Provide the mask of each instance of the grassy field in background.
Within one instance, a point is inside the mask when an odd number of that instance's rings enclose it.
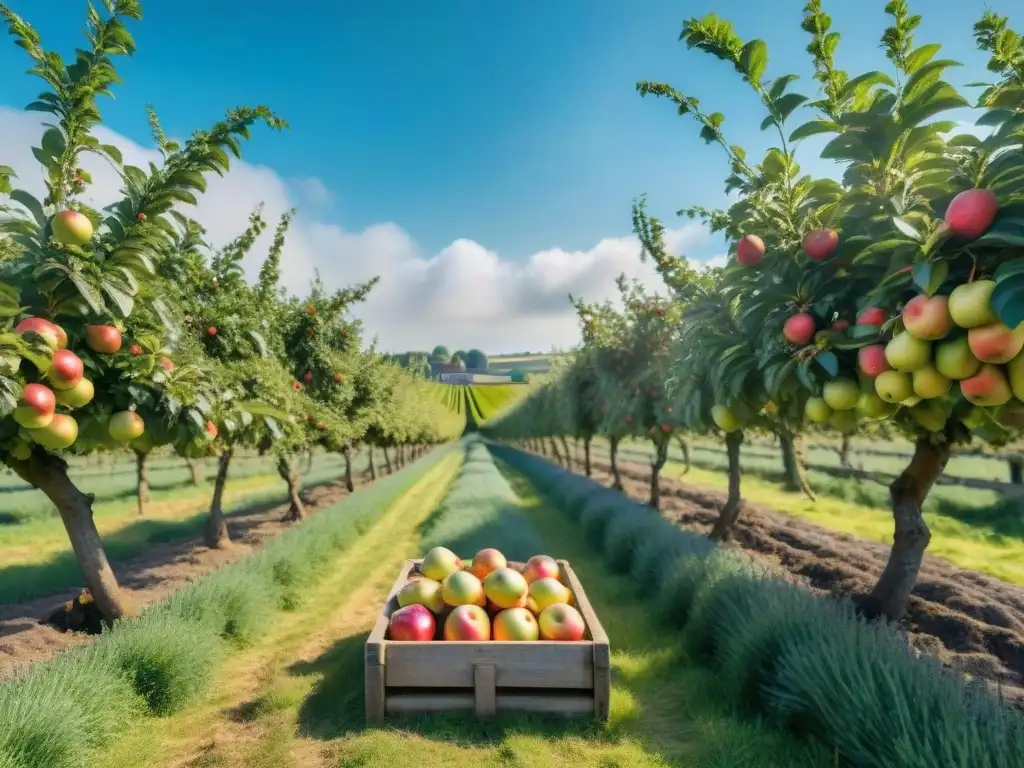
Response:
[[[928,553],[944,557],[960,567],[985,573],[1014,584],[1024,584],[1024,521],[1016,504],[994,492],[945,486],[934,488],[925,506],[925,518],[932,533]],[[827,529],[852,534],[867,540],[892,543],[893,524],[886,488],[878,484],[811,473],[809,479],[817,495],[814,502],[801,493],[784,491],[776,481],[757,475],[756,468],[768,459],[753,460],[743,455],[742,493],[747,500],[808,521]],[[721,491],[727,488],[724,454],[718,468],[697,466],[698,452],[693,452],[694,462],[685,477],[677,451],[663,471],[664,476],[680,480],[690,485]],[[621,451],[622,457],[635,460],[647,456],[646,448],[638,443],[630,443]],[[781,458],[771,462],[771,470],[781,469]],[[598,457],[607,462],[603,445]]]
[[[553,360],[558,355],[545,354],[541,355],[488,357],[488,370],[492,372],[508,372],[514,369],[519,369],[529,374],[536,374],[545,373],[550,370]]]

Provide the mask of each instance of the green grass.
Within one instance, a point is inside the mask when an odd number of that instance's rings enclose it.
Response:
[[[370,529],[373,523],[432,468],[446,453],[443,449],[357,493],[271,541],[257,553],[198,580],[166,602],[149,607],[139,618],[123,621],[91,645],[73,649],[52,662],[36,666],[0,686],[0,766],[22,768],[85,768],[92,765],[110,765],[99,753],[119,737],[138,729],[142,713],[165,717],[182,711],[209,690],[226,651],[252,645],[274,628],[273,613],[297,607],[286,598],[289,582],[280,575],[296,571],[278,566],[286,562],[303,570],[309,589],[330,574],[329,563]],[[149,767],[161,756],[156,753],[144,756]]]
[[[924,515],[933,535],[927,552],[945,558],[959,567],[984,573],[1014,584],[1024,584],[1024,509],[1015,501],[987,491],[936,486],[925,505]],[[865,540],[892,543],[893,527],[887,489],[877,484],[810,473],[810,481],[817,495],[815,502],[799,492],[784,491],[774,479],[778,477],[773,467],[766,480],[748,458],[744,457],[742,487],[744,497],[754,503],[770,507],[782,513],[798,517],[830,530],[852,534]],[[721,490],[727,487],[724,460],[710,469],[699,465],[699,458],[694,454],[689,472],[683,475],[683,465],[673,458],[663,471],[663,475],[699,487]],[[645,454],[628,450],[620,451],[621,457],[635,460]],[[603,451],[597,450],[595,456],[607,461]]]

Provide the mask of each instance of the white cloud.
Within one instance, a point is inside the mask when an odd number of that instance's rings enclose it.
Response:
[[[578,324],[567,298],[569,293],[593,302],[616,296],[615,279],[621,273],[638,278],[656,290],[660,284],[652,264],[639,261],[639,242],[632,236],[604,238],[584,252],[554,248],[537,252],[518,262],[474,241],[460,237],[436,254],[426,254],[398,223],[382,222],[353,233],[316,215],[334,196],[319,178],[300,178],[287,181],[271,168],[236,161],[226,178],[212,177],[198,207],[183,211],[203,224],[213,245],[222,245],[238,234],[250,213],[261,201],[271,221],[290,208],[302,205],[293,224],[283,253],[282,280],[292,293],[304,293],[316,268],[331,290],[379,275],[382,280],[356,313],[387,350],[428,349],[441,342],[452,348],[480,347],[490,352],[566,348],[578,342]],[[38,195],[42,192],[41,176],[30,149],[40,139],[40,117],[0,106],[0,161],[19,172],[21,186]],[[88,202],[102,207],[119,197],[120,179],[114,168],[92,157],[85,163],[94,180]],[[159,160],[159,153],[100,127],[96,137],[121,149],[126,163],[142,166]],[[705,226],[693,223],[666,232],[667,245],[677,253],[709,240]],[[270,243],[269,231],[255,249],[246,268],[255,275]]]

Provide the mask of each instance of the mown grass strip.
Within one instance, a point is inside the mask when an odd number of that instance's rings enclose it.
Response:
[[[763,571],[741,552],[714,547],[707,539],[682,531],[645,506],[542,460],[509,447],[494,445],[491,450],[524,474],[575,521],[592,544],[601,545],[607,562],[629,573],[638,586],[651,592],[648,598],[659,607],[666,626],[683,630],[690,655],[718,667],[722,692],[748,712],[772,719],[800,736],[823,744],[839,763],[864,768],[934,768],[941,765],[986,768],[1018,768],[1024,751],[1024,719],[985,691],[969,685],[931,660],[917,658],[892,626],[861,621],[847,604],[822,599]]]
[[[274,612],[298,608],[310,585],[325,577],[323,567],[334,554],[351,546],[395,501],[450,452],[450,448],[436,450],[405,469],[347,497],[343,501],[268,543],[263,549],[189,585],[166,602],[151,606],[138,618],[121,622],[91,645],[76,648],[51,661],[36,666],[0,686],[0,768],[84,768],[92,764],[98,749],[133,726],[140,714],[166,715],[181,710],[208,689],[225,652],[252,644],[270,629]]]

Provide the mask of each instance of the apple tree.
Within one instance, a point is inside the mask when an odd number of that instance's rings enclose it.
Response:
[[[881,38],[896,77],[878,71],[850,77],[834,63],[839,37],[818,0],[809,0],[803,21],[820,91],[815,102],[789,90],[792,74],[766,81],[767,47],[762,40],[741,41],[729,23],[713,15],[685,22],[682,40],[732,65],[768,113],[761,127],[778,131],[780,146],[770,149],[761,164],[752,168],[722,136],[723,115],[701,113],[698,102],[665,85],[640,83],[639,91],[666,97],[699,122],[702,137],[727,149],[733,169],[726,186],[741,197],[728,211],[711,215],[712,225],[735,240],[735,259],[722,271],[720,291],[737,306],[737,316],[756,333],[757,375],[765,393],[782,412],[802,408],[809,422],[828,421],[845,433],[883,418],[916,442],[908,468],[890,485],[895,532],[891,557],[873,590],[860,601],[866,613],[901,618],[930,538],[920,507],[949,458],[952,446],[976,437],[995,444],[1008,440],[1020,422],[1022,386],[1013,387],[1024,341],[1024,297],[1015,250],[1024,242],[1024,156],[1021,152],[1022,98],[1019,63],[1008,48],[1019,46],[1001,18],[988,13],[975,29],[979,45],[991,53],[990,69],[1003,79],[987,88],[978,106],[990,136],[952,135],[957,125],[946,113],[970,105],[942,76],[955,62],[938,57],[939,45],[915,45],[914,33],[920,22],[903,0],[891,0],[885,8],[892,21]],[[830,137],[821,155],[845,166],[840,182],[800,175],[794,152],[801,139],[817,134]],[[816,111],[815,118],[791,131],[783,125],[801,107]]]
[[[51,116],[33,153],[42,166],[45,195],[41,200],[15,184],[14,169],[0,168],[0,233],[6,257],[0,264],[0,278],[7,307],[0,381],[0,460],[31,485],[43,491],[59,511],[88,587],[105,619],[116,620],[133,610],[120,591],[92,517],[92,496],[81,492],[69,478],[62,453],[100,450],[141,434],[135,398],[165,388],[170,393],[166,403],[179,405],[191,398],[188,378],[164,380],[161,366],[141,369],[121,351],[119,327],[151,299],[143,288],[154,276],[154,262],[169,247],[176,205],[196,203],[209,173],[225,173],[254,124],[283,125],[267,108],[239,108],[207,131],[198,132],[166,156],[163,166],[143,169],[123,164],[117,148],[101,144],[93,133],[101,119],[96,98],[109,94],[117,79],[114,57],[133,54],[135,45],[126,23],[141,18],[140,4],[134,0],[110,0],[102,11],[91,7],[86,21],[87,47],[77,50],[73,63],[42,47],[38,33],[10,9],[0,6],[9,31],[32,61],[31,73],[43,80],[47,89],[27,108]],[[122,175],[122,197],[101,212],[86,204],[83,195],[92,180],[82,166],[86,155],[100,155]],[[173,338],[173,328],[153,328],[153,336]],[[150,301],[153,318],[164,318],[159,306]]]

